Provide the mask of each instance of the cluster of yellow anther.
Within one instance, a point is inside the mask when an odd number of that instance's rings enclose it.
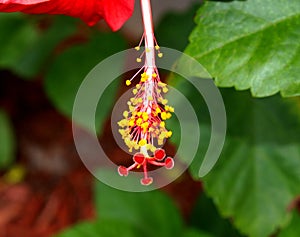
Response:
[[[124,140],[131,153],[133,149],[138,150],[142,147],[144,147],[152,152],[156,150],[156,145],[163,145],[164,140],[172,136],[172,131],[167,130],[164,120],[171,119],[174,108],[168,105],[167,106],[168,100],[163,98],[160,93],[166,93],[168,90],[167,85],[156,79],[158,77],[156,73],[153,73],[149,75],[144,72],[141,75],[140,83],[135,86],[133,93],[135,96],[128,101],[128,111],[123,111],[123,119],[117,123],[120,127],[119,132]],[[153,81],[156,92],[151,95],[146,95],[145,92],[145,83],[149,78]],[[131,84],[131,81],[126,81],[127,86]],[[148,100],[145,107],[145,95]]]
[[[136,57],[136,61],[139,63],[142,62],[142,57],[143,57],[145,52],[147,53],[151,52],[151,49],[150,48],[146,48],[144,52],[137,58]],[[156,50],[158,51],[157,55],[160,59],[161,58],[163,57],[163,53],[161,52],[160,51],[160,47],[159,45],[155,45],[154,49],[155,47],[155,51]],[[136,46],[135,49],[135,50],[139,51],[141,48],[140,46]]]

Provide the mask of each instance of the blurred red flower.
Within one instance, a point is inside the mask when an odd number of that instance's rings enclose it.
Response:
[[[114,31],[118,30],[131,15],[133,11],[134,7],[134,0],[0,0],[0,12],[20,12],[32,14],[60,14],[67,15],[80,18],[84,21],[90,26],[96,24],[100,19],[104,19],[110,27]]]

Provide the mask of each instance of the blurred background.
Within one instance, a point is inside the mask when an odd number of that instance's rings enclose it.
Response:
[[[197,171],[209,139],[209,120],[207,108],[197,106],[203,101],[192,86],[181,82],[178,78],[162,72],[163,80],[169,80],[176,88],[182,88],[184,93],[194,105],[197,113],[201,118],[201,131],[204,135],[195,164],[176,181],[160,190],[144,193],[128,193],[112,189],[97,181],[87,170],[78,156],[73,140],[71,118],[73,102],[80,83],[91,69],[102,60],[115,53],[134,46],[138,43],[142,34],[142,23],[138,0],[132,17],[119,32],[112,33],[103,21],[91,29],[79,20],[64,16],[35,16],[16,13],[0,15],[0,237],[97,236],[139,236],[228,237],[251,236],[256,237],[271,236],[290,237],[299,236],[299,198],[300,192],[299,157],[300,101],[298,97],[283,100],[277,95],[264,99],[253,99],[249,91],[237,92],[233,89],[222,89],[228,117],[229,137],[220,163],[213,174],[203,181],[197,177]],[[201,4],[200,0],[152,0],[156,37],[159,45],[183,51],[188,44],[189,36],[195,26],[194,19]],[[96,112],[99,140],[108,156],[117,164],[131,157],[117,147],[110,131],[110,113],[116,99],[126,90],[124,83],[129,74],[111,84],[103,99],[107,102]],[[272,177],[280,177],[278,181],[269,179],[261,182],[242,182],[248,171],[253,169]],[[261,198],[268,203],[274,203],[275,208],[265,211],[263,206],[257,205],[255,214],[247,198],[258,200]],[[265,159],[272,155],[277,164],[287,161],[286,155],[297,158],[281,168],[276,166],[276,171],[268,169],[274,164]],[[175,154],[178,141],[176,135],[165,147],[171,154]],[[254,153],[263,161],[256,167],[250,162]],[[248,163],[249,170],[239,173],[239,168]],[[286,207],[277,199],[292,200]],[[240,175],[242,181],[233,185],[232,180],[238,181],[235,175]],[[277,213],[276,206],[281,208],[287,216]],[[280,218],[280,224],[272,222],[274,216]],[[250,224],[249,219],[256,219],[257,226]],[[280,232],[280,228],[287,228],[286,232]],[[224,201],[228,206],[219,205]],[[229,218],[237,213],[237,218]],[[256,175],[257,181],[263,178]],[[260,210],[266,214],[260,216]],[[205,186],[211,187],[205,191]]]

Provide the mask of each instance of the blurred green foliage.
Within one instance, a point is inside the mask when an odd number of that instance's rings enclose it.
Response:
[[[15,138],[12,126],[9,119],[7,115],[4,111],[0,110],[0,170],[4,170],[3,169],[8,167],[13,161],[15,157]]]
[[[107,186],[99,182],[95,182],[95,200],[99,217],[99,221],[88,223],[80,224],[65,231],[56,237],[81,236],[97,236],[103,233],[104,236],[111,236],[111,237],[124,236],[139,237],[137,236],[153,237],[151,236],[166,237],[180,236],[185,237],[211,237],[210,235],[194,228],[185,227],[179,212],[175,206],[172,199],[159,191],[155,191],[139,193],[121,191]]]

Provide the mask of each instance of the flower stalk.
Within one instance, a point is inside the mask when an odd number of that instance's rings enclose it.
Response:
[[[148,185],[153,182],[153,178],[148,176],[148,165],[163,166],[168,169],[174,168],[174,160],[170,157],[166,157],[164,149],[157,147],[163,145],[166,138],[171,137],[172,133],[165,126],[165,120],[171,118],[174,108],[168,105],[168,101],[162,97],[162,93],[167,93],[168,89],[166,84],[161,82],[155,62],[156,54],[159,58],[163,56],[158,45],[153,32],[152,16],[150,0],[140,0],[144,27],[144,33],[139,45],[135,48],[138,52],[144,40],[145,48],[140,57],[137,58],[137,62],[141,62],[144,56],[144,65],[131,79],[126,81],[126,85],[130,86],[132,81],[137,75],[141,73],[141,77],[140,81],[133,90],[134,97],[128,102],[128,106],[129,110],[123,112],[124,118],[118,123],[121,128],[119,131],[125,143],[128,147],[130,152],[134,150],[139,150],[133,157],[134,164],[129,167],[119,166],[118,171],[121,176],[127,176],[129,171],[143,167],[144,176],[141,180],[141,184]],[[152,157],[149,153],[153,153]]]

